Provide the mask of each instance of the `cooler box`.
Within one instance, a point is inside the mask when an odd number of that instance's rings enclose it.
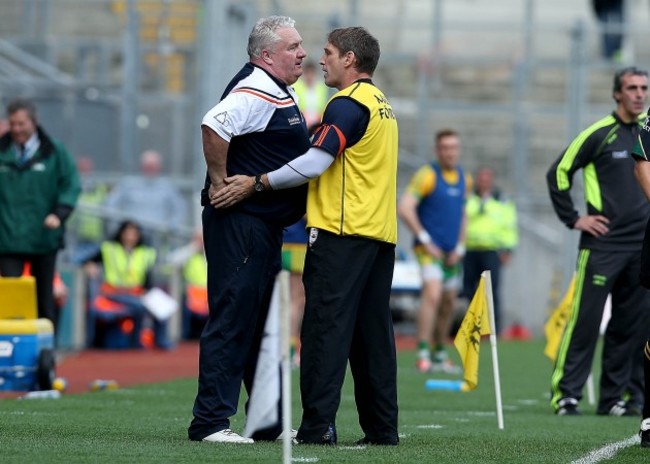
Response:
[[[45,390],[51,390],[55,374],[54,347],[54,332],[52,322],[47,319],[19,320],[10,320],[0,320],[0,390],[22,391]]]
[[[47,319],[37,319],[35,284],[33,277],[8,278],[0,278],[0,390],[48,390],[52,388],[55,372],[54,345],[54,331],[52,322]]]

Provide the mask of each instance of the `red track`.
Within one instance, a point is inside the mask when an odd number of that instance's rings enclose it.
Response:
[[[90,391],[91,382],[99,379],[116,381],[120,387],[141,384],[161,382],[181,378],[195,378],[198,373],[198,342],[183,342],[170,351],[154,350],[87,350],[74,354],[67,355],[58,363],[56,371],[58,377],[63,377],[69,382],[65,393],[78,393]],[[411,338],[403,337],[397,337],[397,349],[412,349],[415,344]],[[14,398],[24,395],[24,392],[0,392],[0,398]]]

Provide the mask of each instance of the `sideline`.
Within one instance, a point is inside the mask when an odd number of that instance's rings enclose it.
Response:
[[[591,452],[587,455],[577,460],[573,460],[571,464],[594,464],[606,460],[612,459],[619,450],[635,445],[640,443],[640,438],[637,433],[630,438],[613,443],[607,445]]]

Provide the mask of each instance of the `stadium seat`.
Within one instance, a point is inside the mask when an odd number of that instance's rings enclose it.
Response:
[[[145,54],[144,62],[153,74],[160,74],[166,91],[172,93],[181,93],[185,91],[186,85],[186,57],[182,50],[196,42],[198,31],[198,17],[201,5],[195,0],[177,0],[173,2],[167,2],[159,0],[139,0],[134,4],[139,14],[139,32],[141,43],[159,45],[163,43],[168,43],[172,46],[170,50],[162,51],[157,47],[151,52]],[[127,10],[126,0],[113,0],[111,7],[113,12],[125,21]]]

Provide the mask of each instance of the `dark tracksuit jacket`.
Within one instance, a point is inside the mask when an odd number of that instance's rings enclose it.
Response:
[[[595,123],[579,134],[548,170],[547,180],[551,201],[560,220],[569,228],[573,228],[579,216],[570,194],[574,174],[582,168],[587,215],[603,215],[609,219],[609,232],[599,237],[583,232],[580,237],[573,308],[559,350],[552,378],[551,393],[551,405],[557,410],[560,399],[567,397],[581,399],[581,392],[590,372],[604,307],[608,294],[612,294],[612,316],[605,335],[598,412],[605,413],[628,391],[632,400],[642,404],[642,380],[641,355],[643,316],[649,305],[648,293],[639,284],[640,252],[646,223],[650,214],[650,206],[635,178],[632,151],[639,132],[639,121],[629,124],[623,123],[615,112]]]

